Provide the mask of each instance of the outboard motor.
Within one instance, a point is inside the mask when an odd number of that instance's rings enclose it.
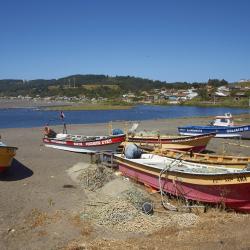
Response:
[[[138,146],[134,144],[130,144],[126,145],[124,153],[125,157],[129,159],[139,159],[141,157],[142,151],[139,147],[138,149]]]

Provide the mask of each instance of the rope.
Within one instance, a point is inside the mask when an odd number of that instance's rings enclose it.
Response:
[[[183,194],[184,193],[181,185],[181,183],[179,188],[175,182],[176,194],[177,198],[178,196],[182,197],[185,201],[186,205],[185,205],[181,207],[177,207],[171,204],[170,203],[169,201],[165,202],[164,197],[164,193],[161,180],[162,175],[166,172],[169,171],[174,164],[180,164],[181,161],[181,157],[186,153],[183,153],[181,154],[175,158],[175,160],[171,162],[171,163],[161,170],[158,181],[159,181],[159,186],[161,197],[161,201],[164,208],[168,210],[174,211],[178,211],[182,208],[204,208],[204,206],[194,205],[189,206],[188,201]],[[180,161],[178,161],[179,159]],[[180,194],[182,195],[179,195]]]
[[[169,210],[174,211],[178,211],[177,207],[171,204],[167,201],[166,203],[164,199],[164,194],[165,194],[163,190],[161,178],[163,174],[169,170],[176,162],[179,164],[177,161],[184,155],[182,154],[180,154],[177,158],[168,165],[166,165],[166,167],[162,169],[159,175],[159,180],[158,178],[159,183],[159,187],[161,196],[161,200],[163,207]]]

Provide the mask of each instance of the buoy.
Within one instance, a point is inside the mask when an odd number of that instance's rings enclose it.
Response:
[[[124,134],[124,133],[122,129],[117,128],[112,130],[112,135],[117,135]]]
[[[143,203],[142,208],[142,212],[148,215],[152,215],[153,213],[154,212],[152,203],[148,202],[144,202],[146,203]]]
[[[125,157],[129,159],[139,159],[141,156],[142,152],[143,151],[134,144],[129,144],[127,145],[126,145],[124,153]]]

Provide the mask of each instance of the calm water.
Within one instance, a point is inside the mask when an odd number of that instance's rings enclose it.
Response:
[[[110,121],[127,120],[140,120],[159,119],[202,116],[209,116],[222,115],[227,112],[231,112],[232,114],[249,113],[249,109],[223,108],[219,108],[187,106],[149,106],[139,105],[132,109],[128,110],[111,110],[105,111],[101,110],[93,111],[65,111],[65,122],[69,124],[96,123],[105,123]],[[56,124],[61,124],[58,111],[46,111],[35,109],[29,109],[0,109],[0,128],[15,128],[19,127],[23,128],[32,127],[38,127],[43,126],[47,123]]]

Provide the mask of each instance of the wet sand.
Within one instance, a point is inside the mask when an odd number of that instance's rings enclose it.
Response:
[[[90,156],[62,151],[44,147],[41,140],[43,128],[31,128],[29,129],[1,129],[0,133],[4,143],[18,147],[17,155],[11,168],[4,174],[0,175],[0,198],[1,202],[0,211],[0,249],[66,249],[104,249],[157,249],[165,249],[169,248],[182,249],[242,249],[250,246],[250,219],[248,215],[216,211],[212,213],[200,214],[199,223],[192,227],[183,229],[174,227],[168,227],[149,235],[144,234],[136,237],[129,235],[110,232],[79,221],[77,216],[81,210],[88,194],[85,189],[72,180],[66,171],[74,165],[83,162],[90,162]],[[138,130],[158,130],[162,133],[176,134],[178,126],[188,124],[207,124],[210,118],[193,118],[189,119],[177,119],[146,121],[141,121]],[[249,155],[249,151],[250,141],[244,141],[220,139],[213,139],[208,146],[208,150],[218,153],[224,152],[235,155]],[[97,135],[108,134],[108,124],[89,124],[87,125],[68,125],[68,132],[75,134]],[[124,128],[124,122],[113,123],[113,128]],[[249,146],[245,147],[236,146],[240,143]],[[54,127],[58,132],[60,127]],[[82,248],[76,248],[77,243]]]

